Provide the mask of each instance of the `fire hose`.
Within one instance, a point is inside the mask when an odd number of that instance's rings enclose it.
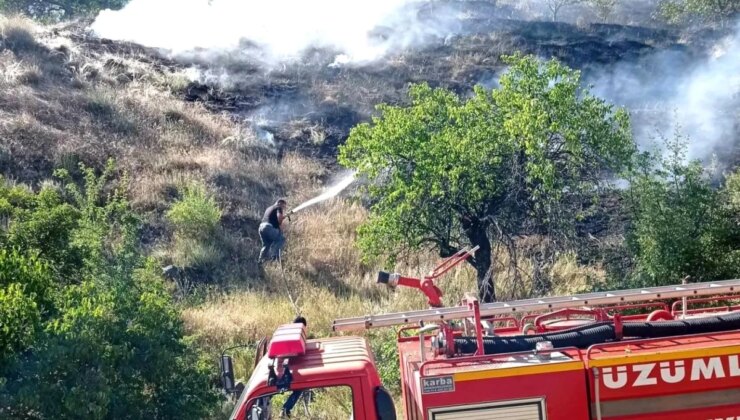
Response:
[[[493,354],[519,352],[535,350],[536,343],[549,340],[555,348],[569,347],[586,348],[595,344],[618,340],[617,328],[610,322],[601,322],[553,333],[515,336],[483,337],[484,354]],[[657,338],[680,335],[722,332],[740,329],[740,312],[709,317],[675,321],[645,322],[627,322],[622,325],[622,336],[626,338],[637,339]],[[473,353],[477,351],[476,337],[456,337],[455,342],[456,351],[460,353]]]

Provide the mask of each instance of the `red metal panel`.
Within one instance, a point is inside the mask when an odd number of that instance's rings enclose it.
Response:
[[[452,376],[454,380],[454,391],[447,391],[450,382],[440,381],[443,385],[437,392],[422,394],[420,369],[419,344],[410,340],[399,342],[399,352],[402,362],[402,377],[407,420],[416,419],[415,408],[420,407],[424,416],[419,418],[427,420],[429,408],[467,405],[515,400],[544,398],[548,420],[575,420],[588,419],[589,406],[586,376],[578,350],[564,351],[572,360],[563,364],[555,363],[551,365],[534,363],[530,366],[522,366],[510,368],[497,368],[507,362],[513,355],[488,355],[434,359],[431,353],[427,353],[427,362],[423,371],[424,379],[444,378]],[[567,370],[559,371],[564,365]]]
[[[296,389],[319,386],[344,385],[352,385],[355,404],[359,404],[356,398],[363,398],[362,411],[375,413],[373,397],[375,388],[381,385],[380,379],[375,367],[375,363],[366,341],[359,337],[336,337],[319,340],[307,340],[305,354],[290,359],[289,365],[293,374],[293,383],[292,388]],[[266,383],[268,376],[268,366],[271,360],[266,356],[255,369],[239,404],[235,410],[233,418],[244,419],[246,415],[247,402],[262,394],[276,392],[275,387],[268,387]],[[277,365],[277,376],[283,375],[282,365]],[[362,382],[362,389],[355,389],[356,380]],[[358,415],[357,420],[365,418]]]
[[[737,405],[711,408],[705,408],[690,410],[686,410],[678,412],[656,413],[651,413],[625,417],[613,417],[609,419],[638,420],[740,420],[740,407]]]
[[[439,407],[456,406],[490,402],[501,402],[509,400],[517,400],[533,398],[544,398],[548,420],[587,420],[589,416],[585,374],[581,369],[573,371],[514,376],[456,382],[453,392],[422,395],[424,409]]]
[[[626,420],[651,419],[694,419],[698,420],[733,419],[740,414],[740,343],[737,332],[646,340],[597,346],[588,352],[590,357],[589,382],[594,415],[600,413],[603,420],[622,419]]]

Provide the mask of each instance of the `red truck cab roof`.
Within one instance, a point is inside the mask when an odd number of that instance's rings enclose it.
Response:
[[[293,376],[291,390],[331,386],[335,386],[344,382],[353,388],[353,401],[356,412],[370,409],[374,413],[374,407],[356,407],[363,400],[356,394],[366,392],[371,393],[382,384],[375,366],[375,362],[366,340],[360,337],[334,337],[317,340],[306,340],[305,354],[288,358],[288,365]],[[251,400],[257,397],[278,392],[277,387],[268,385],[269,369],[275,359],[265,355],[256,367],[249,382],[242,393],[231,416],[232,419],[246,419],[247,409]],[[278,377],[284,374],[283,360],[279,358],[275,371]]]

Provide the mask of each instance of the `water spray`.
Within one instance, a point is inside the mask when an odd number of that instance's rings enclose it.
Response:
[[[336,184],[328,188],[320,195],[302,203],[288,212],[288,216],[292,214],[323,201],[327,200],[336,196],[348,187],[355,181],[356,171],[353,171],[343,178]]]

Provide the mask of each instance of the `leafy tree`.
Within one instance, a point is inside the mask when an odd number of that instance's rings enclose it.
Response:
[[[119,185],[114,184],[115,167],[110,163],[99,177],[91,168],[82,167],[83,183],[79,187],[65,171],[58,172],[64,188],[46,187],[37,193],[0,182],[0,216],[5,218],[7,229],[0,228],[0,341],[0,418],[184,418],[199,419],[209,416],[217,398],[209,385],[208,368],[187,342],[179,314],[154,264],[144,258],[137,248],[136,239],[139,223],[124,197],[125,179]],[[31,228],[42,240],[36,240],[20,234],[19,226]],[[53,214],[57,223],[50,223],[44,214]],[[63,278],[62,273],[73,273],[74,279]],[[58,265],[67,269],[57,272],[52,269]]]
[[[655,159],[649,155],[644,156],[638,173],[632,179],[628,195],[633,217],[628,244],[636,263],[634,279],[641,286],[675,283],[686,276],[691,276],[694,281],[705,281],[737,277],[740,273],[740,226],[738,222],[738,209],[732,207],[732,197],[737,175],[730,177],[723,189],[715,190],[712,186],[710,180],[699,162],[686,162],[684,141],[678,136],[669,145],[667,157]]]
[[[731,213],[733,213],[737,216],[740,216],[740,169],[737,169],[736,171],[728,176],[726,180],[726,184],[725,188],[727,196],[727,204]],[[737,219],[738,223],[740,223],[740,219]]]
[[[674,24],[696,21],[705,22],[715,22],[723,26],[732,23],[734,18],[740,14],[740,3],[736,0],[663,0],[659,5],[658,9],[661,16],[667,21]]]
[[[0,0],[0,7],[13,12],[23,13],[36,18],[61,18],[68,19],[76,16],[94,13],[104,9],[119,9],[127,4],[130,0]]]
[[[588,213],[606,172],[621,170],[631,159],[634,148],[627,114],[612,107],[580,87],[579,73],[553,60],[543,63],[533,57],[517,55],[504,58],[511,68],[500,78],[500,88],[490,91],[477,87],[473,96],[465,101],[446,89],[433,89],[424,84],[410,86],[411,105],[406,107],[380,105],[378,117],[353,129],[339,156],[341,164],[357,169],[372,181],[368,191],[373,202],[369,219],[360,229],[359,244],[366,257],[392,256],[409,249],[433,247],[446,257],[467,244],[481,247],[470,263],[475,267],[481,298],[491,302],[495,297],[491,278],[492,238],[515,252],[515,237],[528,234],[548,234],[558,243],[564,243],[575,234],[574,220]]]

